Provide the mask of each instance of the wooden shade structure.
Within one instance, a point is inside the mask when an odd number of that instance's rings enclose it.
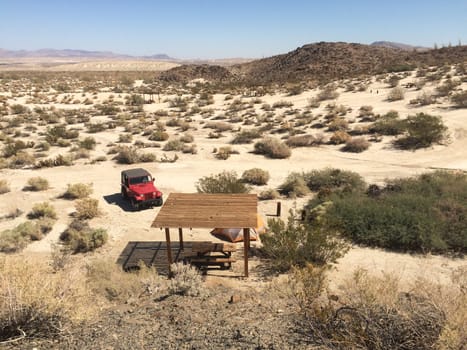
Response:
[[[165,229],[166,236],[169,267],[172,262],[170,243],[170,228],[178,228],[179,234],[180,244],[183,248],[183,228],[243,228],[244,232],[244,274],[248,278],[248,258],[250,242],[250,238],[249,229],[257,226],[257,196],[254,194],[229,194],[171,193],[158,213],[151,226],[157,228]]]

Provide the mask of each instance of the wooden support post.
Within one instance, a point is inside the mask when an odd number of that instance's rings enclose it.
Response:
[[[169,271],[169,275],[171,275],[171,265],[173,261],[172,260],[172,254],[170,238],[170,232],[169,228],[165,228],[166,239],[167,251],[168,265]]]
[[[245,277],[248,277],[249,276],[248,267],[249,251],[250,245],[250,232],[249,228],[245,228],[243,229],[244,247],[244,273]]]
[[[279,217],[281,216],[281,202],[277,202],[276,212],[276,216]]]
[[[183,235],[183,229],[181,228],[179,228],[179,238],[180,250],[184,250]]]

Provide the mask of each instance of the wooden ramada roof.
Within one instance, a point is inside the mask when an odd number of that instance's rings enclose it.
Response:
[[[221,194],[179,193],[171,193],[166,200],[153,222],[151,226],[158,228],[253,228],[257,225],[257,194]]]

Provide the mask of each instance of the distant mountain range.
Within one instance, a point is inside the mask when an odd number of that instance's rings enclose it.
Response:
[[[107,51],[93,51],[70,49],[65,49],[61,50],[53,49],[25,50],[8,50],[0,48],[0,58],[44,58],[48,57],[61,58],[67,58],[74,59],[79,58],[86,59],[141,59],[160,60],[175,61],[178,60],[165,54],[156,54],[148,56],[135,56],[115,53]]]

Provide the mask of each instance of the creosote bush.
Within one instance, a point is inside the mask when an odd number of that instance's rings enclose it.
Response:
[[[264,155],[270,158],[277,159],[282,159],[287,158],[291,156],[291,151],[289,147],[284,143],[277,139],[268,137],[261,140],[255,143],[254,148],[255,153]]]
[[[266,185],[269,180],[270,176],[268,171],[258,168],[254,168],[244,171],[241,178],[244,182],[255,185]]]
[[[91,219],[100,215],[101,213],[100,209],[99,208],[99,202],[97,199],[89,198],[84,198],[77,201],[75,207],[76,205],[76,208],[75,217],[81,220]]]
[[[250,187],[243,182],[239,177],[238,179],[236,172],[232,171],[225,171],[218,174],[209,176],[202,177],[196,184],[196,188],[199,193],[247,193],[250,191]]]
[[[28,214],[28,218],[32,219],[47,218],[56,219],[57,215],[55,209],[50,203],[46,202],[42,202],[34,205],[31,210]]]
[[[440,116],[435,116],[423,113],[418,113],[414,116],[409,116],[404,122],[404,124],[407,135],[397,139],[393,142],[396,146],[402,149],[414,149],[430,147],[434,144],[442,144],[448,138],[447,129]]]
[[[49,183],[47,179],[40,177],[34,177],[27,180],[27,186],[24,187],[24,190],[29,191],[44,191],[48,189],[49,187]]]
[[[77,183],[75,184],[69,184],[67,185],[67,189],[62,196],[67,199],[79,199],[87,197],[92,194],[93,191],[91,183],[87,184],[81,183]]]
[[[290,270],[293,266],[299,266],[304,267],[308,263],[323,265],[334,262],[348,251],[348,244],[340,238],[336,231],[328,229],[319,225],[313,225],[306,222],[299,221],[294,212],[290,211],[287,223],[280,219],[268,219],[268,232],[262,236],[263,247],[261,249],[264,254],[270,259],[270,263],[275,270],[283,272]]]
[[[345,145],[341,150],[345,152],[360,153],[368,149],[370,145],[370,143],[364,138],[360,137],[358,138],[353,138],[347,141]]]
[[[95,229],[91,228],[88,223],[82,219],[74,219],[65,231],[61,233],[60,240],[66,244],[73,253],[76,253],[92,251],[104,245],[108,239],[108,234],[106,230],[101,228]]]

